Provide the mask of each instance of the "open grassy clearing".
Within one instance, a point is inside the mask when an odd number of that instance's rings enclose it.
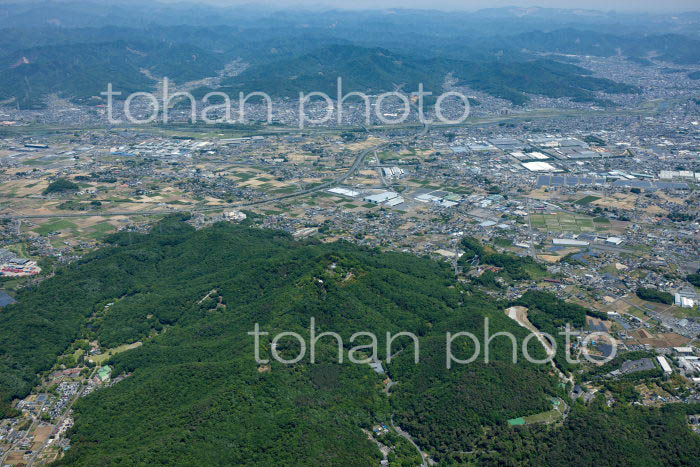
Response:
[[[97,364],[102,364],[114,355],[129,350],[136,348],[142,345],[141,341],[130,344],[126,344],[110,349],[99,355],[95,355],[88,358],[92,361]]]
[[[34,228],[33,231],[41,235],[46,235],[49,233],[59,231],[70,231],[73,233],[77,233],[78,226],[74,223],[65,219],[50,219],[49,221],[42,224],[38,227]]]
[[[601,198],[596,196],[590,195],[589,195],[574,202],[576,203],[573,204],[582,205],[586,205],[591,203],[600,199]]]

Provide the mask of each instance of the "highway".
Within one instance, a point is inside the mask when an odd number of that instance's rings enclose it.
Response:
[[[83,213],[55,213],[49,214],[15,215],[1,214],[0,219],[20,220],[27,219],[60,218],[101,217],[126,216],[125,217],[159,215],[164,215],[181,212],[203,212],[220,210],[228,208],[239,208],[252,207],[272,203],[310,194],[319,191],[327,189],[344,182],[360,168],[368,155],[389,145],[391,143],[383,143],[378,145],[362,150],[356,157],[348,170],[334,180],[289,194],[267,199],[229,206],[209,206],[164,210],[128,211],[118,211]],[[430,125],[426,123],[420,132],[413,137],[414,140],[421,138],[429,133]]]
[[[202,212],[225,209],[228,206],[204,206],[202,207],[195,207],[165,210],[125,211],[94,212],[90,213],[60,213],[28,215],[1,215],[0,218],[11,219],[70,218],[90,217],[137,216],[162,215],[180,212]],[[368,154],[387,145],[388,143],[383,144],[366,149],[359,153],[352,165],[345,173],[333,180],[305,189],[289,194],[267,199],[240,204],[231,207],[239,208],[250,207],[277,202],[296,197],[307,195],[342,183],[348,178],[354,174],[364,161]]]

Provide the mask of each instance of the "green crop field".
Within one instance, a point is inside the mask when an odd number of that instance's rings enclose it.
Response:
[[[589,232],[593,232],[597,230],[606,230],[607,226],[602,223],[598,223],[597,219],[593,219],[589,217],[585,216],[567,213],[557,213],[553,214],[536,214],[530,215],[530,221],[533,227],[552,232],[571,232],[576,233]]]
[[[589,195],[574,202],[576,203],[573,204],[582,205],[586,205],[600,199],[601,198],[596,196],[590,195]]]
[[[115,230],[115,227],[107,222],[101,222],[90,227],[91,231],[87,235],[87,237],[96,239],[100,239],[104,237]]]
[[[58,231],[70,230],[74,232],[78,229],[77,225],[67,220],[63,219],[54,219],[56,220],[51,220],[32,230],[41,235],[45,235],[51,232]]]

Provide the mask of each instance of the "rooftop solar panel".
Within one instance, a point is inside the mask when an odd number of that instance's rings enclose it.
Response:
[[[537,184],[538,187],[549,186],[551,177],[548,175],[542,175],[538,177]]]

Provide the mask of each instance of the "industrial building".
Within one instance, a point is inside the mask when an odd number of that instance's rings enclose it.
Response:
[[[677,291],[674,295],[674,304],[683,308],[691,308],[700,303],[700,297],[695,291],[690,288],[686,288]]]
[[[610,243],[616,246],[619,246],[622,242],[623,244],[623,239],[619,237],[613,237],[608,237],[606,240],[607,243]]]
[[[398,193],[387,191],[367,196],[363,200],[370,203],[381,204],[393,199],[399,197]]]
[[[349,197],[354,198],[360,195],[360,193],[356,191],[340,187],[335,187],[328,190],[331,193]]]
[[[589,246],[591,242],[581,240],[561,238],[556,238],[552,240],[552,244],[559,246]]]
[[[522,163],[522,166],[529,170],[533,172],[560,172],[562,170],[546,162],[537,161],[535,162],[526,162]]]
[[[672,369],[670,365],[664,356],[660,355],[656,357],[663,370],[665,374],[670,374],[672,373]]]
[[[400,196],[397,197],[392,199],[391,199],[385,203],[385,205],[391,207],[396,206],[405,202],[404,198]]]

